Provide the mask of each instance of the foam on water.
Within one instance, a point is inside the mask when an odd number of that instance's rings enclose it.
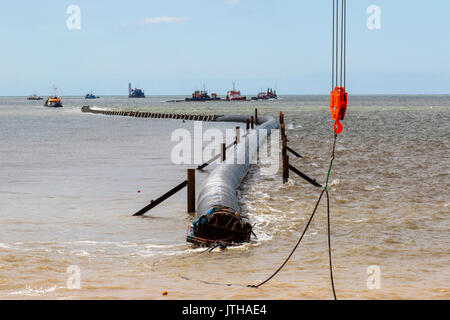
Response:
[[[9,295],[24,296],[36,297],[43,296],[49,293],[53,292],[58,288],[55,286],[44,288],[32,288],[28,286],[23,290],[16,291],[9,293]]]

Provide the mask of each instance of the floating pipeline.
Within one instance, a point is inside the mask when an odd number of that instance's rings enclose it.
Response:
[[[279,129],[279,123],[272,117],[263,116],[256,118],[257,130],[250,130],[243,141],[235,146],[237,159],[243,159],[242,164],[234,164],[222,163],[217,166],[204,181],[198,197],[197,218],[188,228],[186,241],[200,246],[235,245],[250,241],[252,230],[252,226],[248,217],[244,214],[240,213],[237,195],[237,190],[250,168],[251,159],[255,156],[260,145],[271,133],[271,129]],[[92,109],[88,106],[84,106],[81,111],[97,114],[163,119],[177,119],[201,121],[207,121],[248,123],[254,117],[239,115],[222,116],[216,115],[202,115],[168,114],[141,112]]]
[[[248,172],[250,167],[251,160],[256,154],[259,146],[267,137],[271,133],[271,129],[278,129],[280,124],[271,117],[261,117],[257,120],[260,125],[256,128],[266,130],[251,130],[244,140],[236,146],[238,159],[244,159],[243,164],[233,164],[223,163],[218,165],[210,174],[203,183],[198,197],[197,214],[197,218],[188,229],[187,236],[187,241],[200,246],[229,245],[235,245],[250,241],[252,230],[252,226],[248,217],[244,214],[240,213],[237,194],[237,189]],[[238,122],[247,122],[250,117],[246,116],[237,115],[233,116],[228,116],[218,117],[215,121]]]
[[[160,113],[156,113],[136,111],[111,110],[95,109],[90,108],[90,106],[83,106],[81,109],[82,112],[87,113],[99,114],[108,115],[125,116],[141,118],[166,119],[175,119],[197,121],[217,121],[217,118],[222,117],[219,115],[194,115],[190,114]]]

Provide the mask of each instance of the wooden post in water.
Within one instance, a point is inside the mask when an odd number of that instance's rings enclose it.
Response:
[[[254,116],[252,116],[250,117],[251,129],[254,129]]]
[[[250,127],[250,120],[246,120],[246,131],[249,131]]]
[[[239,144],[240,140],[240,127],[238,126],[236,126],[236,139],[235,137],[236,144]]]
[[[283,168],[282,166],[283,174],[283,183],[287,183],[289,179],[289,157],[287,154],[283,156]]]
[[[255,108],[255,123],[257,126],[258,122],[258,110],[259,109]]]
[[[195,169],[187,169],[187,209],[188,213],[192,213],[196,211],[195,204]]]

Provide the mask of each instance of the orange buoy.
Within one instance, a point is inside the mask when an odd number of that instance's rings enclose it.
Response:
[[[167,296],[168,294],[168,292],[167,291],[163,291],[162,294],[163,296]]]

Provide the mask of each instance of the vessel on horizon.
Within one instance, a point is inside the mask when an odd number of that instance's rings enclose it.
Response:
[[[85,99],[99,99],[100,97],[93,94],[92,89],[91,92],[87,94],[86,93]]]
[[[27,99],[28,100],[42,100],[44,99],[36,94],[32,94],[34,95],[30,95]]]
[[[63,107],[62,100],[57,94],[56,91],[57,89],[54,85],[53,87],[53,95],[52,95],[48,98],[44,104],[45,107],[56,108],[58,108]]]
[[[262,100],[277,99],[278,97],[276,91],[271,88],[268,88],[266,92],[261,92],[255,97],[250,98],[253,100]]]
[[[218,101],[222,99],[216,95],[218,94],[215,93],[212,93],[210,97],[208,93],[206,90],[199,91],[201,90],[195,90],[191,97],[185,98],[185,101]]]
[[[132,86],[130,82],[128,87],[129,91],[129,98],[145,98],[145,94],[143,90],[138,88],[132,89]]]
[[[235,83],[233,83],[233,90],[227,92],[226,100],[229,101],[245,101],[247,100],[246,96],[241,96],[241,92],[240,91],[236,91],[235,87]]]

